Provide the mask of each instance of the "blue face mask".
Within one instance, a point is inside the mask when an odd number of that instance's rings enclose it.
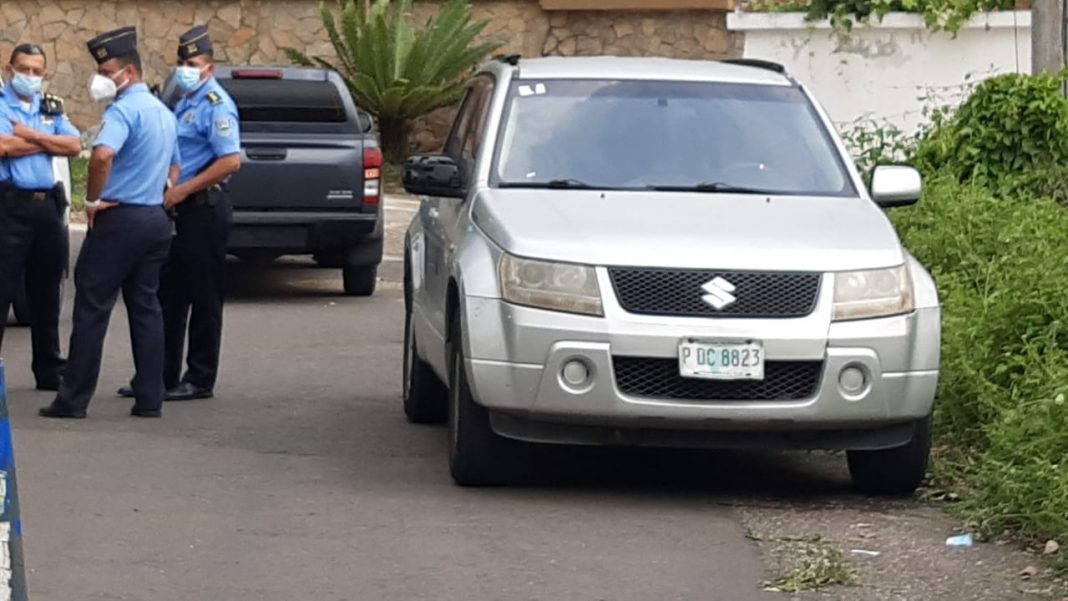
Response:
[[[26,97],[32,97],[41,91],[42,87],[43,77],[38,77],[25,75],[21,73],[16,73],[12,78],[11,83],[14,90],[19,96]]]
[[[175,72],[175,81],[178,88],[184,93],[188,93],[198,88],[201,82],[201,70],[195,67],[183,66],[178,66]]]

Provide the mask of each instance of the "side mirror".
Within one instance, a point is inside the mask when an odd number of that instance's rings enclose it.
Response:
[[[445,155],[416,155],[409,158],[405,165],[403,180],[405,190],[410,194],[422,196],[460,198],[466,197],[466,190],[460,168],[453,158]]]
[[[922,176],[916,169],[905,166],[877,166],[873,174],[871,185],[871,195],[876,204],[884,208],[900,207],[913,205],[919,200],[922,193]]]

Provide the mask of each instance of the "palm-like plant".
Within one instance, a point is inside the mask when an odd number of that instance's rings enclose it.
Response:
[[[474,43],[489,21],[473,22],[469,0],[449,0],[422,28],[414,25],[411,18],[411,0],[335,0],[337,16],[324,0],[320,5],[323,22],[338,57],[337,65],[321,57],[309,57],[294,49],[284,49],[292,62],[306,66],[320,66],[339,71],[360,106],[377,117],[384,152],[391,161],[402,160],[408,150],[407,133],[411,120],[454,102],[461,96],[471,70],[502,45],[494,42]]]

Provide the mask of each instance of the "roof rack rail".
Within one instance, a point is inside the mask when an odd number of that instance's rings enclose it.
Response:
[[[757,68],[768,70],[785,75],[787,72],[786,68],[782,64],[775,62],[761,59],[745,58],[732,58],[719,61],[724,63]]]
[[[509,55],[503,54],[499,54],[494,57],[494,59],[499,61],[516,67],[519,63],[521,56],[520,54],[513,54]]]

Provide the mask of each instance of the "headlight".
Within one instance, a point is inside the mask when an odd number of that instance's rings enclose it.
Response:
[[[604,313],[595,268],[588,266],[523,259],[504,254],[500,262],[500,275],[503,299],[510,303],[551,310],[600,316]]]
[[[834,312],[834,321],[853,320],[897,315],[911,312],[914,308],[914,297],[910,273],[905,265],[897,268],[839,273],[835,276]]]

